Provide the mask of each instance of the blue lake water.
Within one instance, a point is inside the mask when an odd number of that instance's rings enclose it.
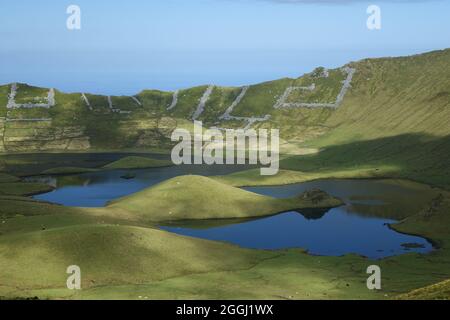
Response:
[[[56,187],[54,191],[47,193],[34,196],[35,199],[61,204],[68,206],[93,207],[103,207],[110,201],[136,192],[148,187],[177,176],[190,174],[207,176],[218,175],[223,175],[246,169],[253,168],[251,166],[243,165],[230,166],[220,165],[187,165],[185,166],[178,166],[158,168],[134,170],[115,170],[80,174],[76,175],[41,177],[31,177],[27,180],[34,181],[44,181]],[[129,174],[136,176],[132,179],[125,179],[122,177]]]
[[[381,258],[412,251],[422,253],[429,252],[433,248],[427,240],[419,237],[401,234],[390,229],[386,224],[396,222],[393,220],[361,217],[356,215],[347,213],[344,207],[329,210],[321,219],[307,219],[298,212],[289,212],[270,217],[229,225],[203,229],[164,226],[160,228],[178,234],[207,239],[233,243],[242,247],[260,249],[306,248],[310,254],[338,256],[350,253],[360,254],[371,258]],[[408,243],[413,243],[422,247],[410,249],[401,246]]]
[[[302,248],[312,254],[336,256],[352,253],[376,259],[409,252],[426,253],[434,249],[425,238],[399,233],[389,228],[389,224],[394,223],[411,210],[415,210],[428,201],[432,194],[429,187],[398,181],[386,180],[322,180],[312,182],[282,186],[244,188],[249,191],[280,198],[292,197],[312,188],[318,188],[342,199],[346,205],[326,211],[310,210],[291,211],[273,216],[250,220],[234,220],[184,221],[159,226],[165,230],[183,235],[206,239],[229,242],[246,248],[269,249]],[[133,193],[175,176],[190,174],[213,175],[228,174],[249,167],[213,166],[181,166],[139,170],[120,170],[54,177],[40,177],[56,187],[54,191],[34,197],[38,199],[71,206],[98,207],[106,205],[108,201]],[[123,179],[123,175],[130,174],[136,175],[133,179]]]

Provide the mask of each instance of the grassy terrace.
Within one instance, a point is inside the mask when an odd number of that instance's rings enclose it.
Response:
[[[19,109],[13,109],[9,111],[8,116],[9,119],[50,119],[50,113],[48,109],[44,108],[21,108]]]

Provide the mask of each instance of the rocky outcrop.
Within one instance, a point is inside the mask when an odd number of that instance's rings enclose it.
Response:
[[[299,197],[303,200],[309,201],[314,205],[326,204],[329,201],[336,200],[336,198],[335,198],[324,191],[323,191],[319,189],[315,188],[310,190],[306,191],[299,195]]]

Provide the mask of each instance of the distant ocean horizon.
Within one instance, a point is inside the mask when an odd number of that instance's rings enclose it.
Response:
[[[288,50],[256,52],[251,51],[209,52],[149,52],[123,52],[95,53],[82,51],[77,53],[61,52],[0,52],[0,84],[19,82],[41,87],[52,87],[65,92],[85,92],[108,95],[134,95],[145,89],[152,89],[170,91],[202,85],[212,84],[222,86],[243,86],[288,77],[296,78],[318,67],[336,68],[353,61],[365,58],[408,55],[441,49],[443,48],[426,48],[406,49],[400,48],[388,50],[384,49],[371,50],[367,49],[355,50],[306,50],[301,52]]]

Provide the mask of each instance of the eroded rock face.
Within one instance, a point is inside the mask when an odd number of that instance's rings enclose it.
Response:
[[[334,199],[336,199],[324,191],[323,191],[319,189],[315,188],[310,190],[306,191],[299,195],[300,198],[306,200],[310,201],[314,204],[318,204],[325,201]]]
[[[81,126],[52,127],[51,121],[42,121],[38,122],[24,121],[19,122],[8,122],[4,123],[4,130],[0,130],[1,138],[1,142],[0,151],[28,151],[57,150],[86,150],[90,148],[89,137],[84,135],[85,128]]]

